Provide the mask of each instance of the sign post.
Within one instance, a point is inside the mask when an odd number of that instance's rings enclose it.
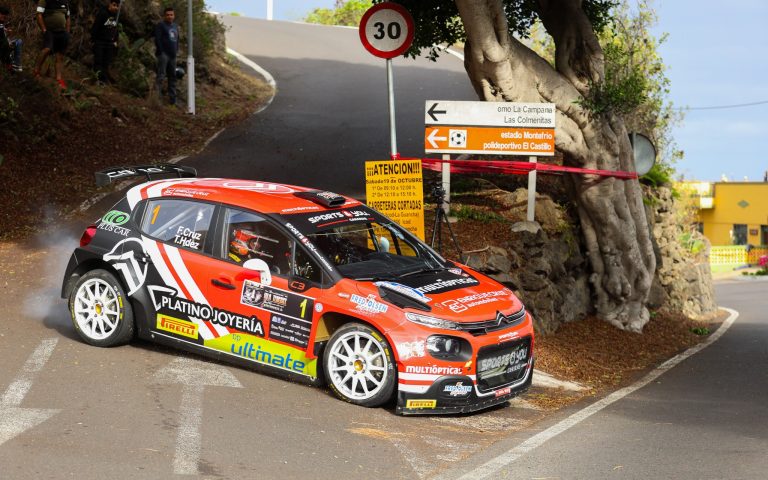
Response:
[[[392,65],[392,58],[401,55],[411,46],[414,35],[414,22],[412,17],[406,9],[397,3],[385,2],[373,6],[363,15],[359,27],[359,36],[364,47],[375,56],[386,59],[390,132],[390,155],[393,160],[400,158],[397,150],[394,92]]]
[[[187,62],[188,110],[189,114],[195,115],[196,111],[195,100],[195,67],[193,49],[193,4],[192,0],[188,0],[188,23],[187,27],[189,32],[188,37],[188,55]]]
[[[528,103],[428,100],[425,104],[425,153],[462,154],[488,154],[529,156],[530,161],[535,163],[538,156],[553,156],[555,151],[555,120],[556,106],[551,103]],[[528,220],[533,220],[534,212],[536,181],[536,169],[529,172],[529,185]],[[444,163],[443,174],[443,184],[450,183],[450,169],[446,170]]]

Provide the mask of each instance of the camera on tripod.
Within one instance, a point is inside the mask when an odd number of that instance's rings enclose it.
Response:
[[[446,192],[445,188],[439,183],[437,183],[432,186],[431,193],[432,196],[436,202],[436,203],[441,204],[445,202],[445,198]]]
[[[436,204],[434,223],[432,233],[431,245],[434,249],[437,240],[437,251],[442,254],[442,225],[445,224],[449,232],[460,261],[462,260],[463,254],[450,224],[444,205],[451,203],[445,199],[446,190],[441,183],[437,183],[431,186],[431,194]]]

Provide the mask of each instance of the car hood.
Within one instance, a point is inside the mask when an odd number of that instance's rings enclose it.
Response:
[[[457,267],[437,272],[428,272],[402,277],[392,281],[366,282],[358,285],[361,294],[365,297],[375,296],[404,310],[420,311],[426,314],[459,322],[474,322],[493,319],[498,312],[508,315],[523,308],[522,304],[510,289],[487,277],[469,269]]]

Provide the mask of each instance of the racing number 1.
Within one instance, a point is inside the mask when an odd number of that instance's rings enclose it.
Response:
[[[305,316],[307,303],[307,299],[306,298],[300,303],[301,311],[301,317],[304,318]]]
[[[152,225],[154,225],[160,210],[160,205],[157,205],[153,210],[153,214],[152,219],[150,223]]]
[[[389,38],[394,39],[398,39],[401,35],[401,28],[400,24],[396,22],[392,22],[388,24],[385,32],[385,26],[383,22],[377,22],[373,25],[378,31],[373,35],[375,39],[380,40],[384,38],[386,33]]]

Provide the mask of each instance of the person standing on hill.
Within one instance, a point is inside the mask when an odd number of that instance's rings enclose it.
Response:
[[[163,20],[156,25],[155,32],[155,40],[157,63],[157,70],[156,87],[161,98],[163,82],[167,77],[169,101],[171,105],[175,105],[176,101],[176,62],[179,45],[179,30],[178,25],[174,23],[175,17],[174,8],[169,6],[164,9]]]
[[[97,81],[101,83],[112,83],[113,81],[109,73],[109,68],[114,58],[117,46],[118,30],[118,14],[120,7],[121,0],[109,0],[108,5],[101,8],[94,21],[91,31],[91,38],[93,46],[94,62],[94,68],[97,77]]]
[[[4,65],[10,72],[22,72],[21,58],[22,46],[22,39],[11,40],[9,36],[12,32],[6,25],[10,17],[10,8],[5,5],[0,5],[0,64]]]
[[[55,69],[56,81],[62,89],[66,88],[66,84],[62,77],[64,54],[68,46],[70,30],[70,15],[69,0],[39,0],[38,3],[36,19],[43,35],[43,48],[38,58],[34,71],[34,76],[39,77],[43,63],[52,51],[55,55]]]

